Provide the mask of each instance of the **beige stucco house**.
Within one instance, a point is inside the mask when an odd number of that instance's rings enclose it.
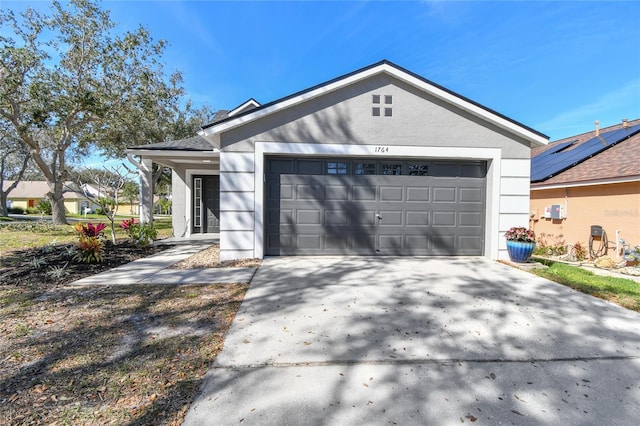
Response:
[[[640,244],[640,118],[602,129],[597,129],[550,143],[532,150],[531,214],[533,226],[538,236],[543,236],[549,244],[560,242],[567,245],[579,242],[584,245],[589,243],[592,225],[601,226],[614,247],[617,234],[632,246]]]

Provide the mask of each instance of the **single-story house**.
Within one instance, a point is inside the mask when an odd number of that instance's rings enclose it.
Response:
[[[221,260],[279,255],[450,255],[485,256],[494,259],[507,257],[504,232],[513,226],[528,226],[529,218],[530,149],[547,144],[548,136],[385,60],[263,105],[252,99],[230,111],[222,112],[201,130],[199,137],[129,148],[129,158],[140,168],[143,218],[150,218],[150,167],[153,161],[173,169],[173,229],[176,236],[189,236],[200,232],[220,232]]]
[[[603,227],[609,241],[616,242],[616,231],[620,231],[618,235],[632,245],[640,244],[640,119],[630,121],[624,120],[621,124],[600,129],[597,124],[594,130],[559,140],[544,146],[534,148],[532,152],[531,179],[531,212],[536,233],[544,238],[548,244],[588,244],[591,234],[591,226]]]
[[[63,195],[66,214],[81,214],[85,213],[85,208],[88,211],[95,211],[100,205],[94,201],[102,195],[97,185],[91,184],[83,184],[80,186],[70,180],[64,183]],[[41,200],[47,199],[46,195],[49,191],[49,187],[45,181],[20,181],[16,187],[8,194],[7,203],[9,208],[16,207],[23,209],[25,211],[29,208],[36,208],[38,204]],[[139,206],[138,202],[132,203],[121,198],[119,201],[119,209],[118,214],[138,214],[139,210]],[[12,185],[14,181],[4,181],[3,186],[3,191]]]
[[[21,208],[25,211],[29,208],[36,208],[40,201],[47,198],[46,194],[50,191],[47,182],[43,181],[19,181],[16,187],[8,194],[7,199],[8,207]],[[79,214],[83,213],[85,208],[94,209],[98,206],[91,201],[92,195],[98,191],[89,185],[83,185],[82,189],[78,187],[75,183],[69,181],[64,184],[63,195],[66,213]],[[2,190],[4,191],[12,185],[15,181],[4,181]]]

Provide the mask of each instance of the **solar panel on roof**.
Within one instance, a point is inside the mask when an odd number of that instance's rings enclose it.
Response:
[[[624,128],[604,133],[600,136],[610,145],[615,144],[627,138],[628,137],[632,136],[640,130],[640,124],[637,125],[628,127],[629,128]]]
[[[531,182],[538,182],[543,181],[566,170],[574,165],[578,164],[612,146],[640,132],[640,124],[631,127],[610,131],[594,137],[572,149],[567,149],[569,142],[563,143],[556,147],[550,149],[533,158],[531,162]]]

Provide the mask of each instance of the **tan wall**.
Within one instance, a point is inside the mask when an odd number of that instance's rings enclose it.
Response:
[[[77,214],[78,212],[78,202],[75,200],[65,200],[64,203],[65,209],[67,213]]]
[[[533,227],[538,237],[543,233],[552,236],[547,238],[550,244],[556,238],[567,244],[579,242],[588,244],[591,225],[601,225],[607,233],[609,241],[615,242],[615,230],[620,230],[620,237],[633,246],[640,244],[640,182],[577,187],[563,189],[535,190],[531,191],[531,212],[536,212],[533,223]],[[543,218],[544,208],[554,204],[565,206],[566,199],[566,219],[558,220]]]
[[[9,198],[9,200],[11,200],[12,204],[11,202],[12,207],[19,207],[25,210],[27,209],[28,205],[28,200],[24,199],[13,199]]]

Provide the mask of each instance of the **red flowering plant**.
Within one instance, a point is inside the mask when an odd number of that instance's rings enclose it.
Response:
[[[89,223],[85,224],[81,223],[77,223],[75,227],[79,240],[77,246],[79,251],[76,255],[76,258],[81,261],[87,263],[97,263],[102,261],[102,257],[104,253],[104,229],[106,228],[106,224],[102,223],[95,224]]]
[[[157,238],[157,232],[152,223],[141,223],[137,221],[133,217],[130,219],[125,219],[120,223],[120,227],[127,232],[128,236],[138,245],[143,246],[147,245]]]
[[[524,242],[530,243],[535,242],[535,234],[533,230],[522,227],[512,227],[505,233],[505,237],[507,241],[511,241]]]
[[[124,219],[120,225],[121,228],[127,231],[130,231],[132,226],[135,226],[136,224],[135,218],[132,217],[131,219]]]
[[[95,224],[91,223],[84,224],[79,222],[75,227],[76,232],[81,236],[88,237],[100,237],[104,235],[103,232],[106,228],[106,224],[102,223]]]

